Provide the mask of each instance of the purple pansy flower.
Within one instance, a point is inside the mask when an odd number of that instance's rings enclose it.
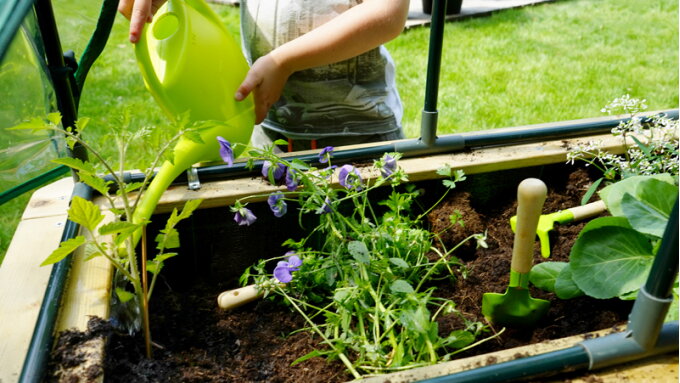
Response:
[[[281,217],[286,214],[287,210],[287,205],[284,199],[283,200],[284,195],[281,191],[277,191],[269,195],[269,196],[267,201],[275,217]]]
[[[252,212],[251,210],[245,207],[239,207],[235,212],[234,221],[238,223],[238,224],[242,226],[244,225],[248,226],[255,222],[257,218]]]
[[[330,146],[325,146],[327,147],[323,148],[319,154],[319,162],[322,163],[327,163],[332,154],[333,150],[334,152],[334,147]]]
[[[298,270],[302,264],[302,260],[292,251],[290,251],[285,254],[288,256],[287,261],[279,261],[273,273],[275,278],[281,283],[289,283],[292,279],[292,272]]]
[[[233,150],[229,141],[220,136],[216,136],[219,143],[219,153],[224,162],[231,166],[233,165],[234,157]]]
[[[353,166],[348,164],[341,167],[339,173],[339,184],[349,190],[356,188],[356,189],[361,191],[362,179],[358,170]]]
[[[390,155],[386,153],[383,157],[382,159],[383,165],[380,170],[383,178],[388,178],[396,171],[397,167],[397,162],[396,158],[395,158]]]
[[[331,213],[332,209],[330,205],[331,201],[329,197],[327,196],[324,201],[324,203],[318,213],[322,214]]]
[[[278,163],[273,171],[273,177],[275,181],[277,181],[281,179],[281,178],[284,174],[286,168],[284,164]],[[268,179],[269,175],[270,167],[271,169],[272,163],[267,160],[263,162],[262,169],[261,174],[262,172],[262,176]]]
[[[299,185],[297,171],[291,167],[288,167],[286,171],[285,182],[288,191],[295,191]]]

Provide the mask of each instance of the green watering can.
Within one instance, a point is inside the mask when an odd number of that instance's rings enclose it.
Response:
[[[152,23],[146,25],[136,46],[136,55],[145,84],[163,110],[173,119],[188,111],[191,122],[210,120],[213,124],[199,132],[204,143],[200,144],[181,138],[174,148],[174,164],[166,161],[153,179],[135,211],[133,222],[138,223],[147,220],[153,212],[161,196],[176,177],[195,163],[219,159],[219,146],[216,136],[222,136],[231,143],[247,144],[251,137],[255,116],[252,95],[239,103],[234,99],[234,95],[249,68],[238,43],[234,40],[213,11],[203,0],[170,0],[159,9]],[[235,157],[243,150],[243,145],[234,149]],[[137,232],[134,238],[134,244],[138,242],[141,232]]]

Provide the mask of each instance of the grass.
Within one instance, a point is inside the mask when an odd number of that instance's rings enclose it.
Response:
[[[674,0],[658,0],[643,2],[635,0],[564,0],[553,3],[499,12],[487,17],[446,24],[438,108],[440,113],[438,133],[443,134],[602,116],[600,109],[614,98],[626,94],[647,99],[650,110],[678,108],[678,3]],[[85,133],[87,138],[100,146],[106,155],[113,156],[115,149],[110,143],[110,133],[114,130],[148,127],[165,130],[168,121],[145,89],[135,60],[134,49],[127,41],[127,22],[119,15],[104,53],[91,70],[82,95],[79,114],[92,119]],[[420,133],[420,116],[423,105],[429,36],[429,28],[413,28],[387,44],[397,66],[397,81],[405,109],[403,123],[407,137],[418,137]],[[61,0],[54,3],[62,45],[81,54],[96,22],[99,9],[97,2]],[[0,256],[4,253],[26,199],[1,207]],[[236,38],[238,34],[238,9],[227,6],[213,5]],[[135,151],[137,159],[143,161],[151,155],[142,144]],[[120,122],[127,118],[131,121],[127,128]]]

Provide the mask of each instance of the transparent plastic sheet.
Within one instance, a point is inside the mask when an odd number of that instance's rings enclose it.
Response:
[[[0,192],[6,191],[43,173],[57,166],[49,160],[64,155],[63,136],[49,131],[15,130],[6,129],[35,119],[44,120],[47,114],[56,110],[56,100],[48,74],[48,70],[43,58],[43,51],[34,15],[29,13],[8,48],[0,67],[0,89],[2,93],[0,100]]]

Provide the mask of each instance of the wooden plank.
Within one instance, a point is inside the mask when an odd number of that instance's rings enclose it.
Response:
[[[592,141],[601,141],[602,148],[616,154],[624,152],[621,139],[608,134],[585,138],[558,140],[532,144],[486,148],[465,152],[448,153],[400,160],[399,164],[409,176],[410,181],[414,182],[423,180],[443,178],[435,172],[444,165],[448,165],[455,169],[462,169],[467,174],[475,174],[498,170],[503,170],[566,162],[567,155],[574,146]],[[189,190],[186,185],[171,186],[160,199],[156,213],[169,212],[174,208],[180,208],[186,200],[204,198],[201,208],[228,206],[238,199],[248,196],[257,196],[248,200],[252,202],[265,200],[270,193],[277,190],[285,190],[285,187],[271,185],[260,177],[248,177],[205,183],[198,191]],[[378,172],[370,167],[359,167],[363,179],[374,179],[379,176]]]
[[[69,178],[46,186],[36,191],[29,202],[12,240],[0,269],[0,333],[0,382],[15,382],[19,377],[40,309],[52,266],[40,267],[41,262],[58,246],[66,220],[66,212],[73,183]]]

